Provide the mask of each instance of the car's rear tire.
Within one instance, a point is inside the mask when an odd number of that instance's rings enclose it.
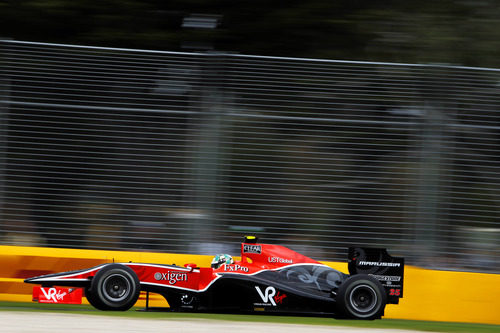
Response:
[[[134,271],[128,267],[121,264],[110,264],[99,270],[92,280],[90,289],[86,290],[88,302],[98,309],[102,310],[125,311],[131,308],[136,302],[140,293],[140,283],[138,278]]]
[[[341,284],[338,290],[336,299],[337,305],[337,310],[343,317],[351,319],[358,319],[371,320],[380,318],[383,316],[387,300],[387,296],[384,288],[378,280],[368,275],[361,274],[359,275],[355,275],[350,277]]]

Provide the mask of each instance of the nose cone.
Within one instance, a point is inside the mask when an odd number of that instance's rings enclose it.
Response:
[[[24,281],[24,283],[38,283],[39,279],[39,277],[32,277],[30,278],[26,278]]]

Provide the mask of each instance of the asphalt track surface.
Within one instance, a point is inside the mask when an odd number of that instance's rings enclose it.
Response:
[[[0,311],[0,332],[17,333],[56,333],[103,332],[108,333],[149,332],[159,333],[163,332],[176,333],[225,333],[242,332],[247,333],[252,332],[265,333],[269,332],[276,333],[284,332],[289,333],[336,333],[340,332],[353,333],[359,333],[363,332],[378,333],[386,332],[393,333],[413,333],[418,331],[400,330],[356,328],[348,327],[287,324],[254,322],[240,322],[199,319],[174,320],[170,319],[147,319],[77,314],[52,313],[18,312]]]

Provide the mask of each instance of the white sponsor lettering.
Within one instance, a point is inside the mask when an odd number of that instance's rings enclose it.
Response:
[[[265,289],[264,293],[262,293],[262,292],[258,286],[255,286],[255,288],[264,303],[268,303],[270,302],[273,306],[277,306],[276,305],[275,301],[273,297],[274,297],[276,293],[276,289],[275,288],[270,286]]]
[[[273,263],[285,263],[292,264],[293,262],[293,260],[292,259],[288,259],[277,257],[269,257],[268,260],[268,262]]]
[[[228,271],[232,272],[237,271],[248,272],[249,270],[249,268],[244,266],[242,266],[238,264],[232,265],[226,265],[228,264],[224,265],[224,271]]]
[[[379,262],[369,261],[359,261],[358,264],[358,266],[369,266],[388,267],[399,267],[402,265],[399,263]]]
[[[57,288],[50,288],[46,291],[45,289],[47,288],[40,288],[40,289],[47,300],[51,300],[55,302],[56,303],[64,298],[67,294],[67,292],[60,292],[62,291],[55,289]]]
[[[259,245],[253,245],[245,244],[243,247],[243,253],[252,253],[261,254],[262,250],[261,246]]]
[[[381,281],[400,281],[401,279],[401,277],[399,276],[393,276],[377,275],[369,274],[378,280]]]
[[[165,273],[156,272],[153,277],[158,281],[168,281],[169,284],[173,285],[175,284],[179,281],[187,281],[188,279],[187,273],[185,273],[168,271]]]

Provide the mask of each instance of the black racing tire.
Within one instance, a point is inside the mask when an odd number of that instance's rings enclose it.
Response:
[[[99,301],[99,300],[92,292],[90,288],[90,286],[89,286],[85,288],[85,296],[90,305],[99,310],[107,310],[107,306],[106,308],[103,303]]]
[[[98,271],[92,280],[87,298],[90,304],[100,310],[111,311],[125,311],[131,308],[136,302],[140,293],[140,283],[138,277],[132,269],[122,264],[110,264]]]
[[[340,286],[338,290],[336,299],[337,307],[337,311],[344,317],[350,319],[358,319],[369,320],[378,319],[383,316],[387,300],[387,294],[380,282],[371,276],[363,274],[358,275],[354,275],[345,280]]]

